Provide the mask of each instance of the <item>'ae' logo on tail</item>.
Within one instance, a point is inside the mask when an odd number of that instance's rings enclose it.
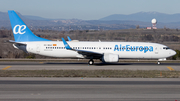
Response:
[[[26,29],[26,25],[16,25],[15,27],[14,25],[13,32],[15,34],[19,34],[17,33],[22,34],[23,34],[27,31],[23,31]]]

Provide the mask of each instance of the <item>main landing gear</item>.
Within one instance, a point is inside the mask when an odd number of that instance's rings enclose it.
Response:
[[[93,59],[90,59],[88,63],[89,65],[93,65],[94,63]]]

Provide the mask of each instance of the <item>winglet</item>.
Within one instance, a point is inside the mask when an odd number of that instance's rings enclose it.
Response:
[[[69,50],[73,50],[68,44],[63,37],[62,40],[66,49]]]
[[[72,41],[68,35],[67,37],[69,41]]]

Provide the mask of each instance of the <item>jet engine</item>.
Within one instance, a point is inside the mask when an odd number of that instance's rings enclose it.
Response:
[[[119,55],[110,53],[105,53],[103,56],[102,61],[105,62],[118,62],[119,60]]]

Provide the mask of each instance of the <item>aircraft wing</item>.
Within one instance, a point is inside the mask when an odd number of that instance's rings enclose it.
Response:
[[[63,39],[65,38],[62,38],[62,40],[66,49],[69,50],[75,51],[79,53],[80,54],[81,54],[87,58],[89,58],[100,59],[103,55],[104,54],[90,51],[88,51],[76,49],[71,48],[68,43]]]
[[[100,59],[103,55],[103,54],[95,52],[89,51],[79,50],[75,50],[80,54],[81,54],[87,58],[89,58]]]

